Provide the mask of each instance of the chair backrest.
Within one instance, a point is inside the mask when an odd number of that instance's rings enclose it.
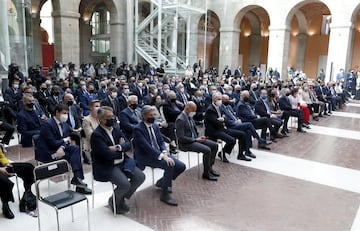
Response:
[[[70,172],[71,168],[67,161],[65,160],[59,160],[57,161],[56,161],[45,164],[40,165],[35,167],[34,172],[34,177],[35,181],[39,181],[53,177],[58,175],[62,175],[67,173]]]

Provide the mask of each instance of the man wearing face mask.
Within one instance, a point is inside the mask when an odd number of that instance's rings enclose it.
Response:
[[[160,168],[164,170],[164,176],[156,182],[156,187],[161,188],[162,190],[160,200],[169,205],[173,206],[177,206],[177,202],[169,195],[172,191],[172,181],[176,179],[186,168],[185,164],[173,157],[169,156],[158,125],[154,123],[155,119],[156,110],[153,106],[145,105],[142,109],[141,113],[142,115],[143,121],[134,128],[134,142],[135,148],[134,153],[138,166],[143,169],[147,166],[154,168]]]
[[[69,125],[65,122],[68,120],[68,114],[69,110],[67,105],[62,104],[58,104],[55,108],[54,113],[46,122],[42,124],[40,132],[40,136],[37,142],[37,150],[35,153],[35,159],[45,163],[60,159],[66,159],[71,165],[74,176],[70,183],[76,186],[76,191],[80,193],[87,194],[91,194],[92,191],[88,187],[87,189],[87,184],[83,182],[84,177],[82,165],[81,161],[80,150],[79,146],[75,144],[74,140],[70,137],[71,129]]]
[[[164,104],[163,107],[163,111],[165,118],[168,123],[175,123],[175,121],[177,117],[181,112],[183,109],[184,105],[176,99],[176,93],[173,91],[169,91],[167,94],[167,100]]]
[[[61,89],[59,86],[56,85],[51,88],[51,93],[49,97],[47,99],[47,109],[48,113],[53,114],[54,114],[56,105],[57,105],[63,102],[63,100],[60,95]]]
[[[89,115],[90,111],[88,107],[88,104],[92,101],[97,99],[97,95],[95,92],[93,83],[89,83],[88,86],[84,85],[83,87],[82,85],[82,94],[79,95],[78,102],[82,103],[81,104],[82,109],[83,113],[83,116],[85,116]]]
[[[206,136],[199,136],[193,117],[196,113],[196,104],[191,101],[186,104],[184,109],[182,113],[178,117],[175,124],[177,137],[178,139],[179,149],[183,151],[191,151],[201,153],[203,153],[203,161],[204,171],[202,175],[203,179],[206,179],[212,181],[217,181],[217,177],[219,177],[219,173],[218,173],[211,167],[214,165],[216,154],[218,147],[217,143],[208,139]]]
[[[158,92],[158,90],[156,86],[157,85],[150,85],[149,88],[149,94],[145,96],[143,102],[144,100],[144,105],[150,105],[153,98],[157,96]]]
[[[136,95],[132,95],[128,97],[128,107],[121,111],[120,116],[120,122],[121,120],[120,127],[129,141],[133,136],[133,130],[136,125],[141,121],[141,111],[139,107],[138,106],[138,98]]]
[[[220,139],[225,142],[225,146],[224,146],[222,151],[223,157],[219,151],[218,155],[222,160],[223,162],[228,163],[228,159],[226,158],[226,154],[231,154],[231,152],[236,143],[236,139],[238,139],[238,154],[237,158],[240,160],[251,161],[251,159],[247,158],[244,154],[246,150],[246,133],[242,131],[229,128],[226,127],[225,122],[225,115],[222,115],[220,108],[222,104],[222,93],[214,93],[212,96],[212,103],[207,109],[205,113],[205,121],[204,119],[205,127],[205,135],[209,137],[210,139],[215,140]]]
[[[17,120],[18,125],[17,127],[18,131],[21,135],[21,143],[22,147],[31,147],[33,146],[32,137],[40,133],[41,123],[42,123],[41,116],[36,109],[35,111],[34,108],[34,98],[32,95],[28,94],[24,94],[23,99],[24,108],[18,113]]]
[[[101,81],[100,84],[100,88],[97,93],[98,99],[98,100],[102,100],[106,98],[107,98],[108,94],[108,93],[105,81]]]
[[[125,202],[125,198],[129,199],[140,185],[145,181],[145,175],[141,170],[137,168],[134,160],[125,153],[131,149],[131,145],[119,128],[116,126],[114,127],[115,120],[112,108],[105,106],[98,109],[97,116],[100,124],[94,131],[91,136],[91,154],[93,162],[93,171],[94,179],[99,181],[106,182],[110,181],[118,187],[114,190],[116,207],[116,213],[120,214],[129,212],[129,208]],[[109,197],[109,207],[113,210],[113,198]]]
[[[69,93],[68,93],[64,95],[64,104],[68,106],[69,110],[69,114],[67,122],[73,131],[77,131],[77,132],[81,130],[82,120],[81,116],[81,112],[80,107],[76,104],[75,103],[73,95]]]
[[[177,97],[176,95],[177,100],[183,104],[184,105],[186,105],[190,98],[188,94],[187,94],[183,84],[181,83],[179,83],[176,87],[177,93]]]
[[[113,110],[114,115],[118,118],[120,117],[120,112],[121,114],[122,108],[121,110],[122,107],[118,98],[117,88],[115,87],[109,87],[108,90],[108,96],[104,99],[101,102],[101,106],[108,106],[112,108]]]

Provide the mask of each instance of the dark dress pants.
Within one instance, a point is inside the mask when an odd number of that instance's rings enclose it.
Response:
[[[64,151],[65,152],[65,156],[63,158],[67,160],[70,164],[75,177],[77,177],[81,179],[84,179],[84,177],[81,159],[80,150],[79,146],[75,145],[70,145],[66,147]]]
[[[261,129],[261,138],[266,139],[266,134],[267,128],[269,128],[272,135],[276,132],[275,131],[272,127],[270,118],[260,117],[261,118],[257,118],[252,121],[251,121],[253,125],[256,129]]]
[[[8,123],[4,121],[3,121],[1,125],[0,126],[0,131],[5,131],[5,134],[2,140],[2,144],[3,143],[8,145],[10,141],[12,136],[15,129],[15,127],[9,123]]]

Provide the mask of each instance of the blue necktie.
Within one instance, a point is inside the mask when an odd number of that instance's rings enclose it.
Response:
[[[73,116],[71,112],[71,108],[70,107],[69,113],[69,117],[70,123],[72,128],[75,128],[75,121]]]
[[[159,146],[156,140],[154,135],[154,131],[152,127],[153,126],[149,127],[150,139],[152,147],[156,149],[160,150]]]

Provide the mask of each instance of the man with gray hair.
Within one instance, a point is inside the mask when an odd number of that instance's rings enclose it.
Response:
[[[136,161],[139,167],[143,169],[147,166],[154,168],[160,168],[164,170],[164,176],[156,182],[156,186],[162,189],[160,200],[169,205],[173,206],[177,206],[176,200],[172,199],[170,195],[172,191],[172,181],[176,179],[186,168],[185,164],[173,157],[169,156],[158,125],[154,123],[155,119],[156,110],[153,106],[145,105],[141,112],[143,121],[138,124],[134,129],[134,142],[135,148],[134,153]]]
[[[141,170],[137,168],[134,159],[128,156],[126,152],[131,149],[131,145],[119,128],[118,126],[113,126],[116,122],[112,107],[104,106],[99,109],[97,115],[99,121],[99,125],[92,134],[90,142],[92,151],[91,151],[93,170],[94,179],[100,181],[105,182],[109,181],[117,186],[115,190],[114,189],[116,208],[116,213],[125,213],[129,212],[129,208],[126,204],[124,198],[129,199],[140,185],[142,184],[145,179],[145,175]],[[109,197],[109,205],[112,210],[113,208],[113,198]]]
[[[120,127],[123,131],[125,135],[128,139],[131,139],[133,134],[133,130],[136,125],[141,121],[141,115],[140,117],[141,112],[139,107],[138,106],[138,97],[135,95],[130,95],[128,98],[127,108],[123,109],[120,114]]]

